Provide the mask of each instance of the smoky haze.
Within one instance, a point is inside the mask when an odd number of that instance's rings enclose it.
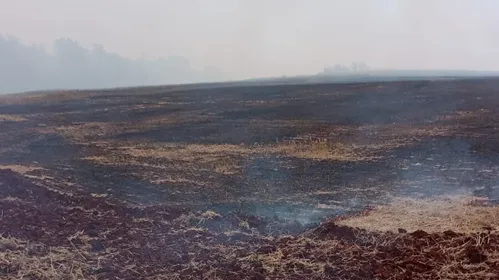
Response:
[[[27,63],[33,66],[26,70],[2,70],[9,72],[21,71],[30,75],[48,65],[53,68],[61,67],[62,55],[65,63],[83,63],[59,74],[57,84],[42,79],[47,73],[36,78],[41,85],[62,87],[70,83],[78,87],[113,86],[119,82],[120,86],[157,83],[198,82],[226,79],[235,80],[251,78],[288,76],[314,74],[337,64],[348,65],[355,61],[362,61],[374,69],[463,70],[499,71],[499,18],[497,14],[499,3],[495,0],[470,1],[466,0],[358,0],[346,1],[342,0],[292,1],[236,0],[202,1],[159,0],[137,1],[129,0],[83,1],[49,0],[44,1],[30,0],[20,1],[0,0],[0,34],[10,34],[18,38],[27,48],[18,47],[41,61],[28,61],[23,55],[19,67]],[[10,73],[13,80],[1,80],[15,90],[22,88],[39,88],[31,81]],[[56,38],[71,38],[81,49],[64,40],[63,50],[71,49],[76,53],[52,53],[51,46]],[[85,73],[92,70],[90,77],[68,77],[72,72]],[[49,56],[37,48],[32,48],[32,44],[43,44]],[[93,44],[102,44],[106,51],[94,48]],[[103,76],[90,78],[105,71],[111,72]],[[87,51],[82,59],[82,47]],[[222,77],[217,72],[225,73]]]
[[[130,86],[220,81],[223,76],[215,69],[194,70],[191,66],[189,60],[183,57],[175,56],[151,60],[143,59],[131,59],[106,51],[102,45],[96,45],[90,49],[84,48],[76,41],[64,38],[53,42],[53,52],[46,51],[44,46],[36,45],[28,46],[11,37],[0,37],[0,93],[5,93],[49,89],[62,89],[75,88],[79,89],[94,88],[102,88]]]

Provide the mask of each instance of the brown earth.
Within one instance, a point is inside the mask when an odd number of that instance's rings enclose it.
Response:
[[[350,84],[173,89],[164,87],[5,96],[0,101],[0,277],[7,279],[379,279],[497,279],[499,266],[497,255],[498,235],[496,222],[483,222],[496,218],[498,163],[499,80],[492,79]],[[401,200],[461,194],[466,198],[466,204]],[[453,222],[442,225],[445,219],[451,217]]]
[[[1,218],[0,229],[4,236],[0,241],[0,274],[3,279],[269,279],[496,279],[499,272],[499,236],[498,232],[460,233],[449,230],[439,233],[430,233],[420,230],[408,233],[374,232],[338,225],[333,221],[327,221],[315,228],[307,230],[297,222],[234,214],[223,216],[211,211],[195,212],[164,206],[137,207],[106,199],[79,194],[61,194],[33,184],[11,171],[1,171]]]

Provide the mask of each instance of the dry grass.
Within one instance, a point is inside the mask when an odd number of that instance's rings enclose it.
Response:
[[[486,206],[486,199],[482,198],[465,196],[456,196],[454,197],[438,197],[422,200],[403,198],[396,199],[392,204],[377,207],[366,216],[362,216],[352,217],[342,221],[339,224],[352,227],[356,227],[366,229],[372,231],[397,231],[400,227],[408,231],[423,230],[429,232],[442,232],[448,230],[465,233],[470,233],[480,231],[495,230],[499,230],[499,207]]]
[[[52,133],[59,134],[72,141],[78,143],[86,143],[90,140],[95,141],[102,138],[108,138],[125,133],[138,133],[147,131],[161,127],[172,125],[183,124],[189,125],[200,121],[209,119],[211,117],[202,117],[193,112],[192,115],[187,116],[175,115],[165,115],[152,117],[130,122],[93,122],[75,123],[68,125],[40,129],[40,132],[45,133]],[[142,109],[132,108],[128,110],[140,110]]]
[[[329,127],[322,124],[329,132],[326,136],[322,137],[307,134],[305,135],[271,144],[257,145],[245,145],[219,144],[212,145],[192,144],[159,144],[143,145],[137,142],[124,147],[124,143],[108,143],[110,147],[115,146],[124,148],[124,154],[139,157],[163,158],[188,161],[195,159],[203,163],[211,162],[211,169],[218,173],[229,174],[237,174],[241,168],[235,161],[228,160],[229,164],[225,164],[228,156],[244,156],[260,154],[275,154],[290,157],[323,161],[368,161],[378,159],[381,153],[398,148],[414,144],[419,138],[439,136],[450,136],[455,134],[456,127],[442,126],[421,127],[393,125],[380,126],[369,125],[356,128],[340,126]],[[115,136],[119,134],[141,132],[168,125],[188,124],[201,120],[205,120],[214,117],[197,115],[197,112],[187,116],[167,115],[145,119],[138,122],[114,123],[98,122],[76,123],[72,125],[55,127],[49,129],[51,133],[59,134],[76,143],[85,143]],[[307,121],[281,121],[264,124],[279,127],[297,127],[314,125]],[[364,143],[357,143],[359,139],[372,139]],[[336,137],[350,135],[350,138],[341,139]],[[251,125],[262,125],[259,121]]]
[[[298,142],[281,142],[280,144],[264,145],[203,144],[156,143],[132,142],[109,142],[105,143],[99,142],[99,146],[103,151],[102,155],[85,157],[84,159],[99,165],[110,166],[119,166],[131,168],[131,174],[147,180],[154,184],[163,184],[170,183],[203,186],[207,185],[210,179],[202,174],[209,174],[230,176],[242,174],[245,162],[255,157],[270,155],[275,155],[316,160],[343,161],[352,161],[371,160],[376,158],[365,152],[366,147],[358,147],[341,143],[315,142],[302,143]]]
[[[142,168],[146,168],[152,172],[140,172],[136,175],[150,179],[154,184],[171,183],[185,183],[199,185],[206,184],[197,177],[193,177],[198,171],[205,171],[225,175],[239,175],[244,169],[244,160],[252,157],[270,154],[292,157],[319,160],[357,161],[370,159],[357,148],[350,145],[313,142],[315,143],[285,143],[270,145],[257,145],[253,146],[225,144],[176,144],[168,143],[164,144],[124,143],[108,143],[103,155],[86,157],[85,159],[100,165],[115,166],[136,166]],[[178,172],[165,172],[173,169]]]
[[[459,126],[455,124],[449,125],[444,125],[436,123],[432,125],[411,125],[401,124],[379,125],[366,125],[358,128],[358,138],[372,138],[387,148],[396,148],[412,144],[420,138],[424,137],[447,136],[455,135],[459,130]]]
[[[169,184],[167,183],[174,184],[187,184],[195,186],[205,186],[206,184],[207,183],[201,180],[198,180],[186,178],[184,176],[180,175],[153,175],[145,179],[150,179],[151,183],[156,185]],[[136,174],[139,175],[140,178],[140,174]]]
[[[22,116],[18,115],[10,115],[0,114],[0,122],[5,121],[13,121],[15,122],[26,121],[26,118]]]
[[[36,244],[13,238],[0,237],[0,267],[4,273],[1,279],[12,280],[28,279],[53,280],[90,279],[98,279],[89,275],[88,271],[93,268],[98,268],[92,266],[91,262],[88,261],[88,257],[69,248],[59,247],[50,247],[40,244]]]
[[[304,270],[308,273],[317,277],[327,277],[324,273],[325,268],[327,265],[327,261],[321,261],[304,258],[299,256],[299,252],[307,247],[312,248],[313,243],[317,249],[319,244],[324,245],[324,247],[333,252],[338,249],[339,242],[337,240],[321,241],[317,241],[306,238],[299,238],[290,246],[286,248],[279,248],[273,252],[263,254],[259,253],[255,253],[241,260],[247,263],[261,263],[263,268],[268,275],[288,275],[292,271],[298,274]],[[349,257],[349,252],[343,251],[345,257]]]
[[[465,111],[461,110],[453,112],[452,114],[448,114],[437,117],[437,120],[446,121],[453,121],[466,120],[480,118],[486,116],[490,114],[490,110],[480,109],[482,110],[469,111]]]
[[[17,173],[24,174],[37,170],[43,170],[43,168],[35,166],[25,165],[0,165],[0,170],[11,170]]]
[[[240,154],[244,155],[256,152],[246,146],[225,144],[217,145],[187,144],[186,145],[180,144],[161,144],[143,145],[139,144],[132,146],[127,146],[123,147],[124,153],[136,157],[159,158],[180,159],[188,161],[195,159],[204,155],[229,154]]]
[[[267,149],[267,152],[272,153],[281,154],[286,156],[305,159],[318,160],[343,161],[362,161],[375,159],[373,156],[369,156],[363,152],[364,149],[353,145],[342,143],[318,142],[310,142],[306,143],[287,143],[273,146]]]
[[[74,100],[84,99],[93,96],[97,95],[98,93],[85,92],[74,90],[66,90],[64,91],[41,91],[36,93],[18,94],[11,94],[5,95],[0,97],[0,104],[7,104],[11,105],[18,104],[49,103],[53,103],[65,101]]]
[[[66,138],[76,142],[83,142],[90,138],[103,137],[109,137],[117,134],[123,131],[123,125],[119,123],[93,122],[88,122],[84,123],[76,123],[72,125],[68,126],[61,126],[52,128],[47,132],[61,134]]]
[[[87,157],[84,159],[103,165],[134,165],[151,168],[160,169],[166,169],[171,163],[175,164],[177,169],[188,171],[207,170],[217,173],[229,175],[239,173],[242,167],[240,161],[240,157],[247,154],[252,153],[250,149],[241,147],[234,145],[198,145],[158,144],[148,145],[139,144],[132,146],[128,145],[124,146],[114,146],[113,151],[108,150],[106,156],[97,156]],[[165,181],[177,181],[181,179],[163,178],[158,178],[156,182]]]
[[[130,133],[143,131],[159,125],[172,124],[176,122],[174,119],[168,118],[158,119],[160,118],[134,124],[126,123],[121,123],[117,122],[115,123],[97,122],[75,123],[73,125],[53,127],[51,128],[43,128],[38,130],[43,133],[52,133],[59,134],[76,143],[84,143],[88,141],[103,138],[108,138],[123,133]]]
[[[309,142],[283,142],[279,144],[250,146],[246,145],[218,144],[209,145],[207,144],[162,144],[145,147],[139,147],[133,146],[125,147],[124,153],[133,156],[140,157],[161,158],[178,159],[188,161],[194,160],[204,162],[218,162],[217,158],[226,159],[225,156],[243,156],[269,154],[279,154],[285,156],[318,160],[332,160],[355,161],[373,159],[365,154],[366,147],[359,147],[354,145],[339,143],[313,141]]]
[[[146,148],[126,147],[124,153],[131,156],[136,157],[152,159],[166,159],[172,161],[180,161],[182,165],[193,170],[209,170],[220,174],[231,175],[240,173],[242,169],[241,157],[256,153],[257,151],[244,146],[232,145],[227,144],[219,145],[202,145],[198,144],[178,145],[175,144],[171,145],[167,144],[165,145],[155,145],[152,147]]]

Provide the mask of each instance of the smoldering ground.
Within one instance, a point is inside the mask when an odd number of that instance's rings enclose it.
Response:
[[[360,211],[364,208],[389,201],[392,196],[426,197],[436,195],[474,194],[493,195],[496,178],[494,140],[497,98],[494,93],[498,83],[495,79],[346,84],[299,85],[197,89],[179,91],[157,88],[154,93],[136,93],[125,91],[84,92],[57,96],[48,102],[26,99],[15,104],[6,100],[1,108],[2,114],[24,117],[22,121],[3,121],[2,165],[36,165],[41,169],[33,176],[59,178],[82,188],[142,203],[173,203],[206,210],[215,209],[224,213],[242,211],[247,214],[296,218],[303,222],[318,222],[327,217]],[[58,185],[55,178],[50,184]]]
[[[459,271],[466,280],[472,274],[481,279],[496,272],[494,263],[496,209],[490,205],[496,197],[497,167],[497,79],[456,80],[381,83],[207,88],[178,90],[160,87],[131,90],[89,91],[17,96],[0,99],[0,168],[0,190],[2,215],[11,219],[0,219],[0,229],[6,236],[0,239],[0,273],[10,276],[28,272],[39,278],[53,279],[71,272],[77,277],[134,278],[145,275],[153,279],[168,275],[189,279],[277,278],[344,279],[387,278],[415,273],[428,279],[449,277]],[[440,198],[468,194],[488,197],[492,200],[475,199],[412,202],[412,198]],[[417,226],[429,232],[403,233]],[[452,216],[452,224],[444,220]]]

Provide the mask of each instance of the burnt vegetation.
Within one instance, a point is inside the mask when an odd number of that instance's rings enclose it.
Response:
[[[226,87],[188,86],[0,95],[0,278],[5,279],[492,279],[498,278],[499,212],[496,207],[498,170],[499,79],[477,79],[378,83]]]

